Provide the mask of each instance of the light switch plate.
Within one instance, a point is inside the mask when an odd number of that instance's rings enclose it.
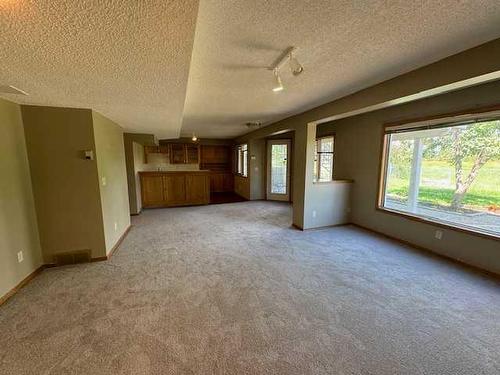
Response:
[[[106,186],[107,183],[106,178],[107,177],[102,177],[101,181],[102,179],[102,186]]]
[[[24,260],[23,253],[24,252],[20,251],[17,254],[19,264],[20,263]]]

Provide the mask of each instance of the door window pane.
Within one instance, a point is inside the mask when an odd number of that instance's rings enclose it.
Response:
[[[287,166],[288,146],[285,144],[272,144],[271,147],[271,194],[287,194]]]

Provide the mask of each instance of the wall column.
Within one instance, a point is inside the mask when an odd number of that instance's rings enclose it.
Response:
[[[316,137],[316,123],[310,123],[300,127],[296,130],[294,152],[294,179],[298,179],[293,192],[293,224],[302,229],[308,229],[312,213],[308,206],[309,198],[312,193],[313,181],[314,157]]]

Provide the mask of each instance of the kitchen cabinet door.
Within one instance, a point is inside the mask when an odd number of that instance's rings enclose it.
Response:
[[[170,149],[170,159],[172,164],[184,164],[186,161],[186,152],[185,145],[183,144],[171,144]]]
[[[208,204],[210,199],[210,195],[209,176],[204,174],[198,175],[192,174],[194,175],[186,175],[186,195],[187,201],[191,204]]]
[[[166,176],[163,176],[163,183],[164,187],[166,204],[169,205],[181,205],[186,203],[186,176],[182,175],[170,175]]]
[[[142,203],[144,208],[151,207],[162,206],[165,202],[165,198],[164,193],[162,176],[147,176],[143,175],[141,178],[141,187]]]

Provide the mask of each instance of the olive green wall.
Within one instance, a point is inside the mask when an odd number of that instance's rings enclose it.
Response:
[[[34,201],[22,120],[20,106],[16,104],[0,99],[0,172],[2,177],[0,181],[0,298],[7,293],[32,272],[43,264],[39,239]],[[19,264],[17,254],[19,250],[23,252],[24,260]]]
[[[384,123],[437,115],[500,103],[500,81],[495,82],[395,107],[341,120],[318,126],[318,136],[334,131],[336,135],[335,144],[335,178],[346,178],[353,179],[351,220],[355,223],[429,249],[433,251],[500,274],[500,241],[488,239],[450,229],[438,228],[443,231],[442,240],[436,240],[434,236],[437,227],[431,224],[426,224],[386,213],[375,209],[377,197],[382,128]]]
[[[95,155],[95,147],[92,114],[92,110],[33,106],[22,106],[22,113],[37,215],[41,246],[45,263],[53,263],[53,255],[59,252],[90,249],[92,257],[102,257],[106,255],[105,240],[97,164],[96,160],[85,160],[83,150],[93,150]]]
[[[125,154],[123,136],[123,131],[121,127],[107,118],[92,110],[93,127],[99,183],[106,248],[106,255],[110,252],[114,246],[130,225],[130,217],[126,170],[125,163]]]

